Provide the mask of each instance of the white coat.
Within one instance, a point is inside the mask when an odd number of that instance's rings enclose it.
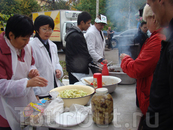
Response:
[[[17,56],[15,48],[10,44],[8,39],[7,38],[5,39],[8,46],[10,47],[12,60],[12,68],[13,74],[10,80],[4,79],[0,79],[0,92],[1,90],[0,99],[0,115],[7,120],[12,130],[20,130],[20,119],[19,110],[21,110],[22,111],[24,107],[25,107],[31,102],[37,102],[37,100],[33,90],[32,87],[26,88],[28,79],[27,76],[30,70],[32,69],[36,69],[34,65],[31,66],[32,57],[31,54],[31,47],[30,45],[26,45],[24,48],[25,51],[24,62],[19,61]]]
[[[45,87],[35,87],[34,90],[36,95],[41,96],[45,96],[49,95],[49,91],[54,88],[54,77],[52,76],[55,76],[56,82],[58,86],[61,86],[61,83],[58,78],[56,78],[55,70],[58,69],[61,71],[61,78],[63,75],[63,70],[60,64],[59,63],[58,53],[56,45],[51,41],[49,39],[48,41],[50,48],[50,50],[52,61],[51,60],[47,50],[46,49],[42,42],[36,37],[34,39],[29,42],[29,43],[32,47],[33,51],[33,56],[35,60],[35,65],[39,72],[40,76],[48,80],[48,85]]]
[[[85,35],[86,40],[88,49],[89,51],[89,53],[93,59],[94,62],[97,62],[99,59],[104,58],[105,41],[105,39],[102,31],[101,31],[103,38],[102,40],[102,38],[100,34],[100,33],[95,26],[96,25],[92,25],[87,31]]]

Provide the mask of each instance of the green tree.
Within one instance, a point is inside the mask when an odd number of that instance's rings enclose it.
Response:
[[[8,15],[15,14],[19,13],[20,11],[19,3],[17,1],[13,0],[0,0],[0,13]]]
[[[20,14],[26,15],[30,17],[32,17],[32,12],[36,12],[41,11],[41,9],[40,4],[39,6],[36,0],[21,0],[19,1],[20,9]]]
[[[52,10],[65,9],[69,10],[70,8],[70,7],[67,3],[66,1],[62,0],[54,1],[56,0],[41,0],[42,5],[43,4],[42,8],[44,11],[48,10]]]
[[[1,26],[6,27],[6,23],[7,21],[10,17],[10,15],[1,14],[0,12],[0,25],[3,25]]]
[[[80,0],[80,2],[73,4],[73,8],[77,9],[75,10],[86,11],[91,14],[92,17],[92,21],[91,21],[93,25],[96,15],[96,0]],[[100,10],[99,8],[99,14],[101,14],[105,15],[106,0],[99,0],[99,6]]]
[[[15,14],[21,14],[26,15],[30,17],[31,17],[33,11],[34,12],[40,11],[40,9],[41,9],[36,0],[0,0],[0,13],[8,15]]]

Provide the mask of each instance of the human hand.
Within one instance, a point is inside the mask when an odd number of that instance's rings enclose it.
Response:
[[[39,73],[37,69],[33,69],[29,72],[28,76],[29,78],[33,78],[34,77],[39,76]]]
[[[27,86],[28,87],[33,87],[37,86],[42,87],[46,87],[48,82],[47,80],[42,77],[38,76],[37,76],[33,78],[32,77],[29,81],[28,79]]]
[[[121,62],[125,56],[130,56],[124,53],[123,52],[120,56]]]
[[[61,71],[58,69],[55,70],[56,74],[56,77],[59,79],[61,76]]]
[[[102,62],[102,63],[107,64],[108,64],[107,58],[106,60],[105,58]]]
[[[40,96],[36,95],[37,100],[39,101],[39,97]]]

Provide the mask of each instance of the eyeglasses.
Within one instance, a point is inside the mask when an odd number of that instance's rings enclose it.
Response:
[[[46,33],[47,32],[52,33],[54,31],[52,29],[40,28],[42,31]]]

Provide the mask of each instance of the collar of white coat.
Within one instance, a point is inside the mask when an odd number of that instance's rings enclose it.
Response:
[[[100,31],[97,29],[95,25],[93,25],[95,30],[96,30],[96,31],[100,36]],[[102,29],[101,32],[102,34]]]
[[[40,48],[45,46],[43,44],[39,39],[40,38],[35,37],[36,40],[40,42],[36,43],[38,44]],[[50,42],[52,42],[48,39],[49,46],[51,46]]]

